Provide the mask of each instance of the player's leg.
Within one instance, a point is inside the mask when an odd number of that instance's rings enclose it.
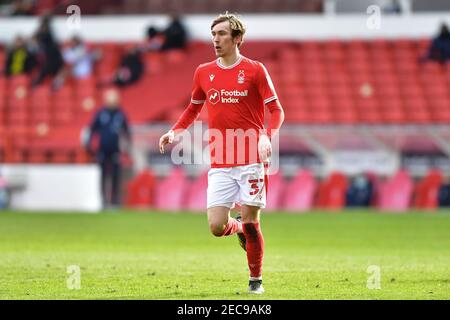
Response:
[[[242,231],[239,231],[237,234],[239,242],[239,244],[244,251],[246,251],[246,239],[242,229],[242,227],[241,229]],[[241,208],[239,208],[239,212],[235,217],[236,220],[241,223],[241,227],[242,226],[242,219]]]
[[[238,232],[242,232],[242,225],[239,221],[234,218],[230,217],[230,208],[226,206],[214,206],[216,207],[211,207],[207,209],[208,222],[211,233],[215,236],[219,237],[224,236],[228,236],[234,234]]]
[[[243,226],[243,231],[246,241],[246,247],[248,264],[250,272],[249,292],[254,293],[263,293],[262,280],[262,271],[264,252],[264,240],[260,225],[260,218],[261,208],[265,208],[266,200],[265,171],[262,163],[239,167],[240,173],[240,178],[239,182],[240,188],[240,202],[242,207],[241,211]]]
[[[242,220],[243,224],[242,226],[244,235],[246,239],[246,245],[247,259],[250,272],[249,291],[251,293],[263,293],[264,291],[262,284],[262,272],[264,252],[264,240],[260,225],[260,215],[261,209],[257,206],[242,205]]]
[[[230,217],[230,210],[237,198],[239,190],[239,186],[238,185],[231,175],[231,169],[225,168],[214,168],[209,170],[208,177],[207,204],[207,211],[208,221],[211,233],[217,237],[224,236],[228,236],[242,231],[242,225],[240,221]]]

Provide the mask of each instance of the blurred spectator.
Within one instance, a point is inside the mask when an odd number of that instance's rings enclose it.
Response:
[[[121,59],[121,61],[114,75],[112,80],[104,82],[99,83],[99,86],[107,86],[112,84],[116,85],[120,87],[124,87],[134,83],[138,81],[141,77],[143,73],[144,69],[144,65],[142,61],[141,54],[141,50],[138,46],[134,46],[129,49]]]
[[[12,46],[8,51],[6,60],[5,61],[5,75],[8,76],[30,73],[36,64],[36,58],[34,54],[27,46],[25,39],[18,35],[13,42]]]
[[[158,51],[162,48],[164,41],[164,33],[153,26],[150,26],[147,30],[147,43],[144,49],[146,51]]]
[[[91,142],[94,135],[99,135],[99,147],[96,153],[98,163],[101,169],[101,189],[104,207],[116,207],[120,205],[120,189],[121,167],[121,149],[125,149],[130,150],[131,144],[131,139],[127,117],[120,107],[120,100],[118,91],[114,89],[108,89],[104,95],[104,107],[97,112],[90,126],[90,131],[86,143],[86,148],[89,153],[92,153]],[[122,137],[127,141],[125,146],[121,145]],[[110,189],[107,187],[110,179]]]
[[[428,60],[432,60],[437,61],[443,63],[447,62],[450,58],[450,34],[449,29],[446,23],[442,23],[440,29],[438,36],[434,38],[431,44],[427,54],[421,61]]]
[[[80,37],[74,36],[71,40],[68,48],[63,51],[64,62],[70,67],[70,71],[72,76],[77,79],[85,78],[91,76],[93,69],[94,62],[98,59],[99,55],[98,52],[90,52],[82,41]]]
[[[60,49],[58,45],[55,41],[50,25],[51,20],[50,16],[44,16],[41,21],[40,25],[35,35],[35,40],[37,41],[38,49],[38,58],[39,70],[36,77],[32,80],[32,86],[37,86],[49,76],[56,76],[59,72],[63,66],[63,60],[62,55]]]
[[[187,42],[187,33],[185,28],[180,19],[178,15],[174,15],[170,18],[172,19],[168,27],[164,31],[164,42],[161,48],[162,51],[173,49],[185,49]]]
[[[63,50],[63,58],[67,68],[63,68],[54,81],[53,88],[56,89],[63,85],[68,74],[75,79],[82,79],[90,77],[92,75],[94,62],[99,59],[99,52],[95,51],[91,52],[84,44],[79,36],[74,36],[70,41],[68,47]]]
[[[444,181],[439,189],[438,194],[438,199],[439,207],[450,207],[450,177],[447,177]]]
[[[373,190],[372,182],[366,177],[362,175],[358,175],[352,180],[350,185],[347,191],[346,198],[346,205],[349,207],[369,207],[371,203],[372,196]]]

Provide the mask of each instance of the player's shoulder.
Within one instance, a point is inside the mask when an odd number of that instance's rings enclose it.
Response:
[[[243,63],[255,68],[259,68],[264,65],[260,62],[259,60],[252,59],[245,56],[243,56],[242,61]]]
[[[215,60],[201,64],[198,66],[196,71],[199,72],[207,71],[208,70],[215,67],[216,65],[216,60]]]
[[[244,56],[243,59],[243,63],[249,67],[255,70],[265,70],[265,67],[263,63],[258,60],[255,60]]]

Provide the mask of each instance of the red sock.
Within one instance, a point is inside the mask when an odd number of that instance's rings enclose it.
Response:
[[[222,236],[228,236],[234,234],[239,230],[240,222],[233,218],[229,218],[224,230]]]
[[[246,246],[247,258],[251,277],[257,278],[262,276],[262,267],[264,251],[264,241],[262,233],[260,227],[259,223],[244,223],[243,226],[243,231],[246,238]]]

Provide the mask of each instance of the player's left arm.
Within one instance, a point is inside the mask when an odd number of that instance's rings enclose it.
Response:
[[[269,138],[271,138],[278,133],[278,132],[282,125],[284,121],[284,111],[278,99],[272,101],[267,104],[266,105],[270,113],[269,125],[267,131]]]
[[[270,115],[269,124],[267,129],[264,134],[260,135],[258,145],[258,151],[260,155],[261,160],[268,161],[272,154],[272,149],[271,140],[278,132],[284,120],[284,112],[282,106],[277,99],[265,104],[269,111]]]
[[[271,138],[277,134],[284,120],[284,111],[279,101],[271,78],[263,64],[260,63],[256,79],[259,93],[270,113],[270,118],[268,127],[265,134],[260,136],[258,144],[258,149],[260,156],[263,161],[267,161],[270,157],[272,153]]]

